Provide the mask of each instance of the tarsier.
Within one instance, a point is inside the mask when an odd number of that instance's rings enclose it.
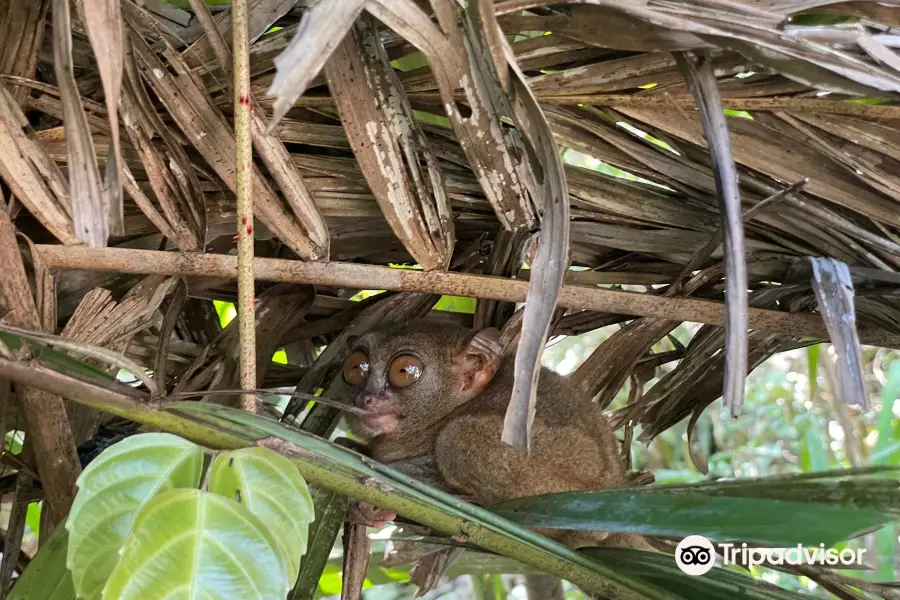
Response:
[[[612,431],[598,406],[565,378],[544,367],[540,375],[530,456],[500,441],[504,418],[513,387],[513,356],[504,354],[497,330],[489,329],[477,332],[453,325],[419,320],[372,332],[350,341],[350,354],[343,366],[343,398],[366,412],[347,414],[348,426],[356,436],[367,442],[370,456],[430,485],[471,498],[481,506],[511,499],[558,492],[619,487],[624,483],[624,465]],[[556,530],[540,532],[572,547],[611,546],[651,549],[644,539],[634,535]],[[373,507],[356,517],[371,525],[392,519],[394,515]]]

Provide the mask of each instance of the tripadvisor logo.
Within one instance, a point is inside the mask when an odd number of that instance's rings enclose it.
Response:
[[[733,543],[718,543],[719,554],[723,556],[723,565],[738,564],[749,567],[759,565],[819,565],[851,567],[862,567],[866,549],[845,548],[841,550],[825,547],[823,543],[816,547],[805,547],[801,544],[790,548],[749,547],[744,543],[739,546]],[[679,568],[688,575],[698,576],[709,572],[715,564],[716,548],[706,537],[694,535],[684,538],[676,548],[675,559]]]

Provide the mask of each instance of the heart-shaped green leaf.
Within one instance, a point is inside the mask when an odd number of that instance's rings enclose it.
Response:
[[[217,494],[193,489],[178,489],[165,492],[155,497],[141,510],[134,523],[134,528],[123,549],[121,558],[103,590],[102,600],[284,600],[288,590],[287,561],[280,549],[279,543],[266,526],[243,505]]]
[[[147,433],[129,437],[108,448],[85,469],[78,480],[78,492],[66,525],[70,535],[67,562],[79,597],[85,600],[100,600],[103,586],[112,572],[119,558],[119,553],[139,511],[155,495],[173,488],[195,488],[199,486],[203,462],[203,451],[199,446],[174,435],[163,433]]]
[[[307,550],[308,528],[315,516],[313,502],[307,485],[297,468],[290,460],[267,448],[252,447],[222,453],[217,456],[211,468],[209,491],[231,498],[244,505],[266,525],[282,546],[283,551],[289,562],[292,586],[299,570],[300,560]]]

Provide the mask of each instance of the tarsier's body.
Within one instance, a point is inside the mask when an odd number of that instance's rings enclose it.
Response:
[[[345,395],[359,407],[370,412],[365,416],[350,414],[347,419],[353,433],[368,442],[370,456],[425,482],[473,498],[479,504],[486,505],[514,498],[567,491],[616,487],[623,484],[623,464],[614,436],[599,408],[564,377],[544,368],[540,376],[530,456],[500,441],[504,419],[513,384],[513,357],[503,355],[494,330],[477,332],[450,325],[417,321],[387,330],[375,331],[351,342],[351,355],[344,366]],[[616,545],[645,548],[647,543],[638,537],[592,532],[550,531],[543,532],[571,546]]]

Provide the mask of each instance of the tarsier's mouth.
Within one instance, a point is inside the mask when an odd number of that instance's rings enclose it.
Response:
[[[368,412],[359,416],[366,427],[374,431],[382,432],[391,431],[398,425],[399,421],[402,418],[399,414],[391,412]]]

